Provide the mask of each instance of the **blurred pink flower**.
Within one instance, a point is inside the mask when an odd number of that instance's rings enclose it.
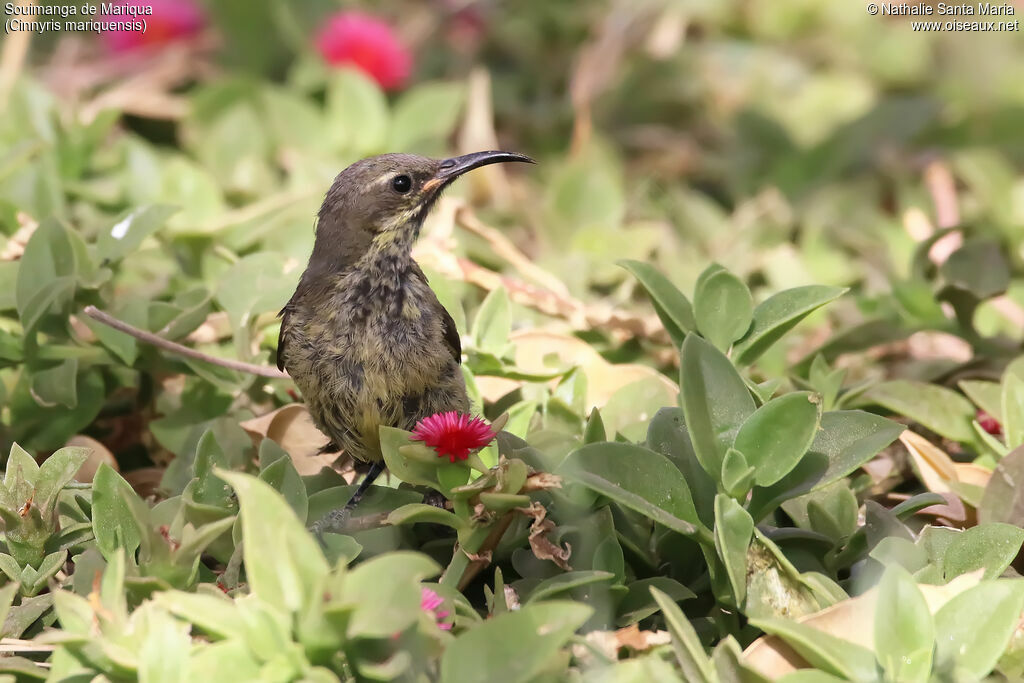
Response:
[[[354,11],[343,11],[329,16],[316,38],[316,46],[324,60],[335,66],[355,66],[374,79],[384,90],[393,90],[402,87],[410,75],[412,65],[412,56],[408,49],[401,43],[390,25],[371,15]]]
[[[137,16],[126,12],[105,14],[101,16],[101,21],[118,21],[122,22],[145,21],[145,31],[111,30],[103,32],[104,41],[112,52],[125,52],[141,47],[157,46],[192,37],[199,33],[206,24],[205,12],[196,4],[190,0],[115,0],[110,4],[120,7],[137,8]],[[153,8],[150,15],[145,8]]]
[[[443,603],[443,599],[434,591],[426,587],[422,587],[421,591],[421,609],[431,615],[437,623],[438,627],[444,630],[450,630],[452,627],[452,623],[445,623],[441,621],[448,617],[450,612],[446,610],[437,610]]]
[[[1002,426],[998,420],[991,415],[984,411],[978,410],[976,413],[976,419],[983,430],[994,436],[1002,436]]]

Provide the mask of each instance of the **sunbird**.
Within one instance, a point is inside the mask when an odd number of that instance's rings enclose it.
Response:
[[[470,405],[461,369],[461,344],[455,323],[428,285],[427,278],[410,254],[427,215],[445,188],[464,173],[485,165],[504,162],[535,162],[523,154],[500,151],[483,151],[441,160],[408,154],[391,153],[364,159],[344,169],[334,180],[317,215],[313,252],[294,293],[283,309],[278,348],[278,367],[287,371],[301,392],[315,425],[331,439],[324,449],[342,450],[356,460],[371,463],[368,471],[349,501],[312,526],[318,534],[343,528],[351,511],[384,468],[378,428],[388,426],[410,430],[424,417],[447,411],[468,412]]]

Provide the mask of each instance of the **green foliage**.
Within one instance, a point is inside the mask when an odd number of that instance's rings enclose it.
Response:
[[[682,410],[666,408],[652,418],[644,443],[608,439],[600,413],[593,412],[582,441],[557,460],[514,436],[498,440],[498,465],[488,467],[478,455],[463,463],[449,463],[399,429],[381,429],[382,451],[392,473],[409,485],[433,488],[451,501],[450,511],[415,502],[392,505],[384,523],[397,533],[325,537],[323,550],[302,526],[322,514],[321,498],[345,499],[334,487],[312,492],[285,452],[268,440],[259,447],[259,477],[230,470],[243,465],[211,428],[197,438],[182,492],[150,508],[112,467],[102,465],[94,477],[87,520],[93,536],[76,546],[75,564],[104,575],[99,606],[56,586],[54,609],[65,635],[53,637],[67,668],[122,675],[163,664],[152,642],[193,662],[207,662],[217,653],[239,653],[239,672],[288,671],[293,676],[359,674],[391,678],[434,669],[450,681],[492,675],[480,662],[507,659],[509,680],[522,680],[567,665],[561,653],[570,635],[585,622],[592,628],[654,618],[661,609],[675,639],[681,668],[713,680],[717,666],[745,670],[739,654],[723,643],[713,663],[673,600],[693,598],[692,578],[707,572],[706,595],[721,613],[736,610],[769,624],[780,615],[806,613],[846,597],[835,573],[870,552],[850,515],[850,497],[822,498],[824,491],[848,492],[836,482],[889,443],[900,429],[888,421],[853,411],[823,411],[818,394],[796,391],[773,397],[752,394],[749,378],[722,351],[702,339],[700,323],[682,342]],[[497,584],[489,608],[496,616],[484,626],[472,627],[474,611],[456,591],[473,579],[480,554],[499,557],[518,578],[509,587],[525,606],[514,613],[500,608]],[[832,532],[816,572],[797,568],[779,545],[754,528],[755,521],[780,515],[780,504],[813,529]],[[436,561],[414,550],[427,550],[447,564],[437,587],[454,608],[461,634],[444,647],[446,637],[420,607],[420,583],[440,570]],[[473,327],[478,352],[506,356],[509,302],[501,293],[485,302]],[[948,548],[943,565],[961,574],[957,557],[974,557],[995,576],[1005,568],[1021,539],[998,534],[974,540],[991,551]],[[3,567],[30,597],[52,578],[69,554],[64,548],[33,567]],[[71,456],[55,454],[40,469],[18,448],[7,471],[11,490],[20,491]],[[209,590],[212,577],[203,552],[224,563],[217,585],[237,596],[234,601]],[[98,642],[76,627],[106,613]],[[83,452],[53,490],[44,489],[49,505],[85,456]],[[701,548],[705,569],[677,549],[688,543]],[[744,634],[722,620],[716,628],[728,644]],[[181,639],[189,623],[209,636],[208,642]],[[590,607],[556,601],[585,595]],[[735,287],[720,267],[709,277]],[[442,656],[412,658],[423,647]],[[129,647],[148,656],[128,656],[120,650]],[[650,575],[651,567],[666,567],[666,575]],[[75,580],[73,589],[93,590]],[[546,474],[552,467],[565,481]]]
[[[498,681],[513,683],[530,680],[546,667],[574,632],[587,618],[591,610],[585,605],[552,601],[544,604],[527,606],[520,610],[500,615],[453,641],[446,650],[441,662],[441,681]]]
[[[641,447],[623,443],[606,442],[587,445],[569,455],[560,472],[598,492],[680,533],[689,535],[700,533],[699,522],[686,481],[668,459]]]

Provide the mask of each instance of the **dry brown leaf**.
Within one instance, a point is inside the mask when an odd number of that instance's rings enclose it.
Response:
[[[954,178],[947,164],[941,161],[934,161],[925,168],[924,180],[932,197],[936,216],[936,222],[939,229],[951,228],[959,224],[960,218]],[[903,214],[903,222],[906,232],[916,241],[921,242],[932,236],[936,228],[923,210],[913,206]],[[935,265],[940,265],[946,261],[952,253],[963,244],[963,235],[957,230],[938,239],[929,249],[929,258]]]
[[[617,661],[619,650],[625,647],[633,651],[642,652],[654,647],[671,643],[671,635],[669,631],[660,630],[654,631],[640,630],[636,623],[615,631],[593,631],[585,635],[586,641],[605,655],[609,659]]]
[[[71,315],[69,318],[69,323],[75,337],[82,342],[90,344],[96,342],[97,338],[94,331],[90,328],[77,316]]]
[[[917,207],[910,207],[904,213],[902,219],[904,228],[907,233],[914,241],[918,242],[923,241],[932,235],[935,229],[927,215],[924,211]]]
[[[956,577],[944,585],[933,585],[923,584],[919,585],[933,615],[950,600],[969,588],[978,584],[983,579],[985,569],[979,569]]]
[[[906,341],[907,352],[912,358],[925,360],[938,359],[945,359],[952,360],[958,363],[965,363],[973,359],[973,350],[970,344],[959,337],[948,333],[932,331],[919,331],[910,336]]]
[[[950,256],[962,246],[964,241],[963,234],[959,231],[954,231],[937,239],[929,251],[929,257],[932,262],[939,265],[943,264]]]
[[[481,67],[475,67],[469,74],[464,118],[457,137],[457,147],[460,154],[465,154],[481,150],[500,148],[494,125],[491,80],[488,70]],[[466,180],[473,200],[495,204],[500,207],[508,206],[511,201],[511,192],[505,167],[501,164],[494,164],[481,169],[478,173],[470,174]]]
[[[922,509],[917,512],[917,516],[932,517],[936,525],[947,526],[953,528],[965,528],[976,524],[976,513],[973,509],[966,506],[960,497],[952,493],[939,494],[946,500],[946,504],[933,505]]]
[[[894,458],[894,453],[889,449],[885,449],[874,458],[861,467],[871,477],[872,485],[870,492],[872,496],[880,495],[890,491],[903,483],[904,479],[901,466]]]
[[[19,260],[23,254],[28,241],[38,226],[38,222],[23,212],[18,212],[16,218],[20,227],[7,241],[0,253],[0,261],[10,261]]]
[[[299,474],[304,476],[318,473],[324,467],[330,468],[337,454],[319,453],[320,448],[330,440],[316,428],[305,405],[294,403],[285,406],[265,415],[241,423],[242,428],[249,433],[257,448],[265,437],[273,441],[289,454]]]
[[[534,555],[540,560],[549,560],[565,571],[572,571],[572,567],[568,564],[568,560],[571,555],[571,544],[565,542],[565,547],[563,548],[551,542],[547,535],[556,528],[554,523],[549,520],[545,520],[537,524],[532,525],[529,540],[530,545]]]
[[[844,600],[818,612],[795,619],[800,623],[874,650],[874,622],[878,591],[876,587],[860,596]],[[809,664],[780,638],[776,636],[761,636],[742,653],[744,663],[763,675],[773,680],[801,668],[809,668]],[[979,570],[955,578],[946,585],[938,586],[923,584],[919,585],[931,612],[935,613],[949,600],[979,582],[984,572]]]
[[[80,482],[91,483],[100,465],[105,463],[111,466],[115,471],[119,471],[119,465],[112,452],[102,443],[88,436],[79,434],[72,437],[66,442],[65,447],[83,447],[91,450],[90,455],[75,474],[74,479]]]
[[[232,330],[230,321],[226,312],[220,311],[216,311],[209,314],[201,325],[187,335],[186,340],[191,343],[196,344],[210,344],[231,336]]]
[[[954,227],[960,223],[960,215],[954,175],[948,163],[940,160],[934,160],[925,167],[924,180],[933,200],[938,227],[942,229]],[[938,260],[933,259],[937,264],[946,259]]]
[[[667,644],[671,643],[671,634],[667,631],[656,631],[640,630],[637,624],[633,624],[614,632],[617,639],[621,646],[627,647],[637,651],[643,651],[655,646]]]
[[[539,503],[534,500],[528,508],[516,508],[523,514],[533,517],[529,537],[529,542],[534,555],[540,560],[550,560],[565,571],[573,571],[567,561],[571,554],[571,545],[566,543],[564,548],[554,544],[547,535],[555,529],[555,524],[546,518],[547,510]]]
[[[988,303],[999,313],[1012,324],[1018,328],[1024,330],[1024,308],[1014,300],[1005,295],[1002,295],[989,300]]]
[[[899,437],[911,456],[914,467],[926,488],[930,491],[941,494],[951,492],[948,483],[959,481],[954,461],[944,451],[916,433],[906,430]]]
[[[463,552],[471,561],[481,563],[488,566],[492,561],[493,557],[493,553],[491,550],[487,550],[480,553],[473,553],[463,550]]]
[[[558,488],[562,488],[562,478],[558,475],[546,472],[535,472],[528,476],[526,482],[520,492],[525,492]]]
[[[523,386],[524,382],[506,378],[499,377],[477,376],[475,379],[478,389],[485,402],[493,403],[512,392]]]
[[[519,610],[521,606],[518,594],[513,587],[507,584],[504,584],[504,590],[503,590],[506,606],[511,611]]]
[[[645,52],[654,59],[665,60],[677,55],[685,39],[687,26],[689,22],[685,7],[680,4],[671,4],[666,6],[646,36],[644,46]]]
[[[992,471],[973,463],[955,463],[955,468],[957,476],[959,482],[976,486],[983,488],[986,487],[993,473]]]
[[[955,494],[950,483],[967,484],[984,488],[993,474],[990,470],[972,463],[958,463],[953,461],[949,455],[923,437],[911,431],[904,431],[899,438],[910,453],[914,468],[922,482],[929,491],[941,494]],[[964,516],[965,523],[971,523],[972,513]]]

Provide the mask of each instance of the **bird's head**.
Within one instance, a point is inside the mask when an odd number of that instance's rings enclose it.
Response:
[[[356,263],[370,250],[395,247],[408,248],[416,237],[425,217],[443,190],[462,174],[485,165],[504,162],[534,162],[528,156],[500,151],[484,151],[441,160],[408,154],[386,154],[361,160],[348,167],[337,176],[327,194],[318,215],[316,241],[310,263],[311,268],[321,272],[341,270]]]

